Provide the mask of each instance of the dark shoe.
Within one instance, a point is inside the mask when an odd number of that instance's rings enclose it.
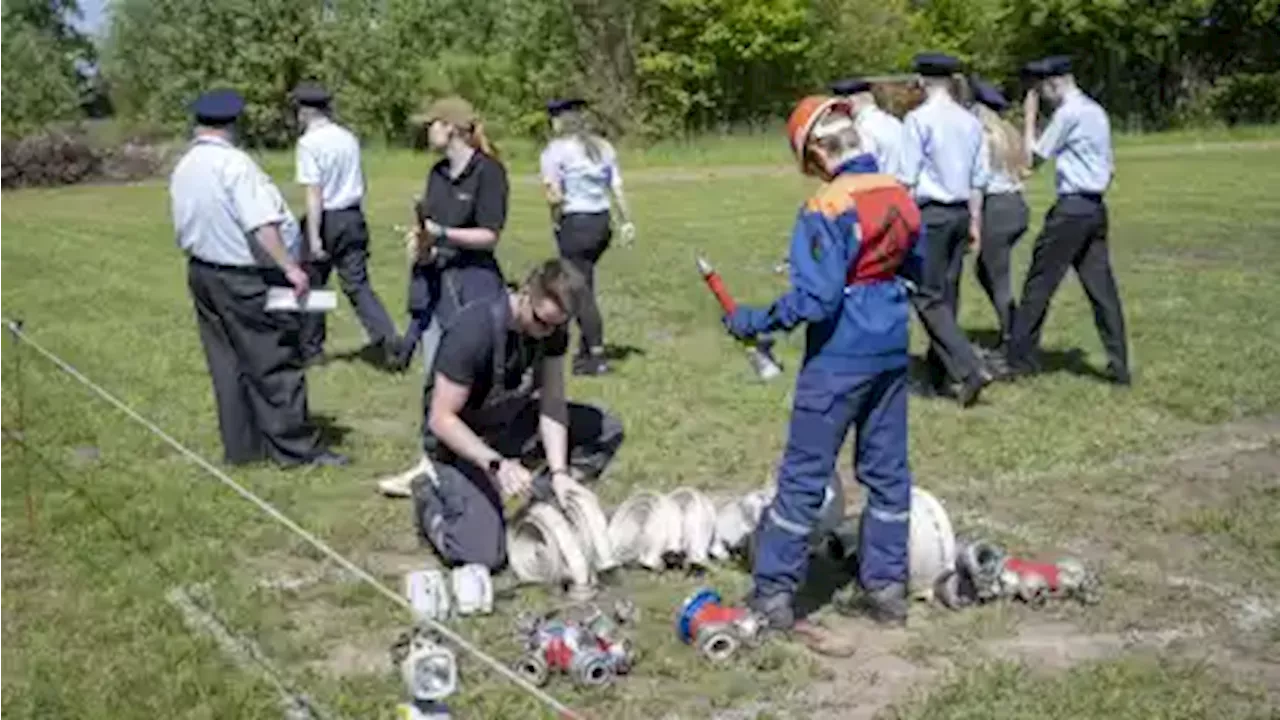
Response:
[[[1132,384],[1132,378],[1127,368],[1119,368],[1113,364],[1109,364],[1106,374],[1108,380],[1116,385],[1129,388]]]
[[[891,626],[905,626],[907,621],[909,605],[907,598],[906,586],[901,583],[893,583],[882,588],[863,592],[850,602],[837,604],[837,611],[847,615],[865,615],[879,624]]]
[[[985,371],[980,371],[966,379],[961,385],[957,399],[960,405],[965,408],[971,407],[977,403],[983,389],[994,380],[993,376]]]
[[[578,376],[601,375],[609,374],[610,370],[605,359],[602,355],[577,355],[573,361],[573,374]]]
[[[913,396],[925,399],[934,399],[945,396],[945,390],[932,382],[918,378],[910,378],[908,381],[908,390]]]
[[[307,460],[305,464],[314,465],[324,467],[342,467],[350,464],[350,459],[345,455],[326,450],[318,453]]]

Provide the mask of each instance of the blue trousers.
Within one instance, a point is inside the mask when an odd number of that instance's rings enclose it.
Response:
[[[755,596],[765,597],[780,593],[794,595],[808,571],[809,535],[817,522],[826,487],[832,481],[839,452],[851,425],[856,429],[855,473],[866,490],[867,504],[862,517],[859,542],[857,578],[863,589],[876,590],[892,583],[906,583],[908,572],[909,503],[912,480],[907,456],[907,374],[906,367],[872,374],[840,372],[806,366],[798,375],[788,441],[778,475],[777,495],[762,517],[756,533],[753,575]]]

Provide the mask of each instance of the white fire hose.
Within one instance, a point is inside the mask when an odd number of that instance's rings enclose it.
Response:
[[[522,582],[548,584],[570,583],[570,595],[577,599],[588,599],[593,593],[593,577],[590,564],[575,531],[563,514],[552,505],[544,502],[534,502],[508,530],[508,559],[514,573]]]
[[[614,569],[619,564],[615,556],[614,545],[609,534],[609,523],[595,494],[578,483],[570,484],[560,500],[565,516],[576,534],[584,554],[591,562],[593,569],[599,573]]]
[[[685,562],[692,567],[705,568],[708,563],[708,559],[715,532],[716,518],[716,509],[709,499],[701,492],[693,488],[683,487],[671,492],[668,496],[681,515],[679,552],[683,554]]]
[[[662,570],[665,566],[665,554],[679,547],[682,534],[682,518],[679,508],[668,496],[648,491],[642,491],[629,497],[615,512],[609,524],[608,533],[622,563],[636,563],[653,570]]]

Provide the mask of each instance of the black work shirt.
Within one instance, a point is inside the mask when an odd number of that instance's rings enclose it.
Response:
[[[416,210],[419,218],[427,218],[447,228],[486,228],[500,234],[506,222],[509,188],[506,169],[499,163],[477,149],[461,173],[456,178],[451,176],[449,159],[444,158],[437,162],[428,173],[425,191]],[[421,312],[431,309],[443,291],[452,311],[463,305],[450,296],[449,287],[440,288],[446,273],[454,276],[445,284],[453,284],[456,292],[477,297],[485,295],[503,286],[501,271],[492,250],[463,249],[446,245],[440,246],[435,264],[414,264],[410,279],[409,296],[409,312]]]
[[[563,324],[546,338],[534,339],[509,328],[509,309],[494,313],[494,302],[507,303],[505,292],[500,300],[472,303],[460,313],[453,325],[444,331],[436,356],[433,371],[442,374],[453,382],[471,387],[468,398],[459,416],[473,431],[483,436],[503,429],[532,398],[540,383],[540,369],[543,358],[565,356],[568,344],[568,328]],[[502,387],[495,387],[495,355],[499,332],[503,333]],[[503,327],[495,329],[495,323],[502,323]]]

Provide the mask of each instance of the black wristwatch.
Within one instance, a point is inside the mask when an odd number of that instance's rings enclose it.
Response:
[[[499,471],[503,458],[493,458],[488,461],[487,466],[488,472],[492,475],[496,475]]]

